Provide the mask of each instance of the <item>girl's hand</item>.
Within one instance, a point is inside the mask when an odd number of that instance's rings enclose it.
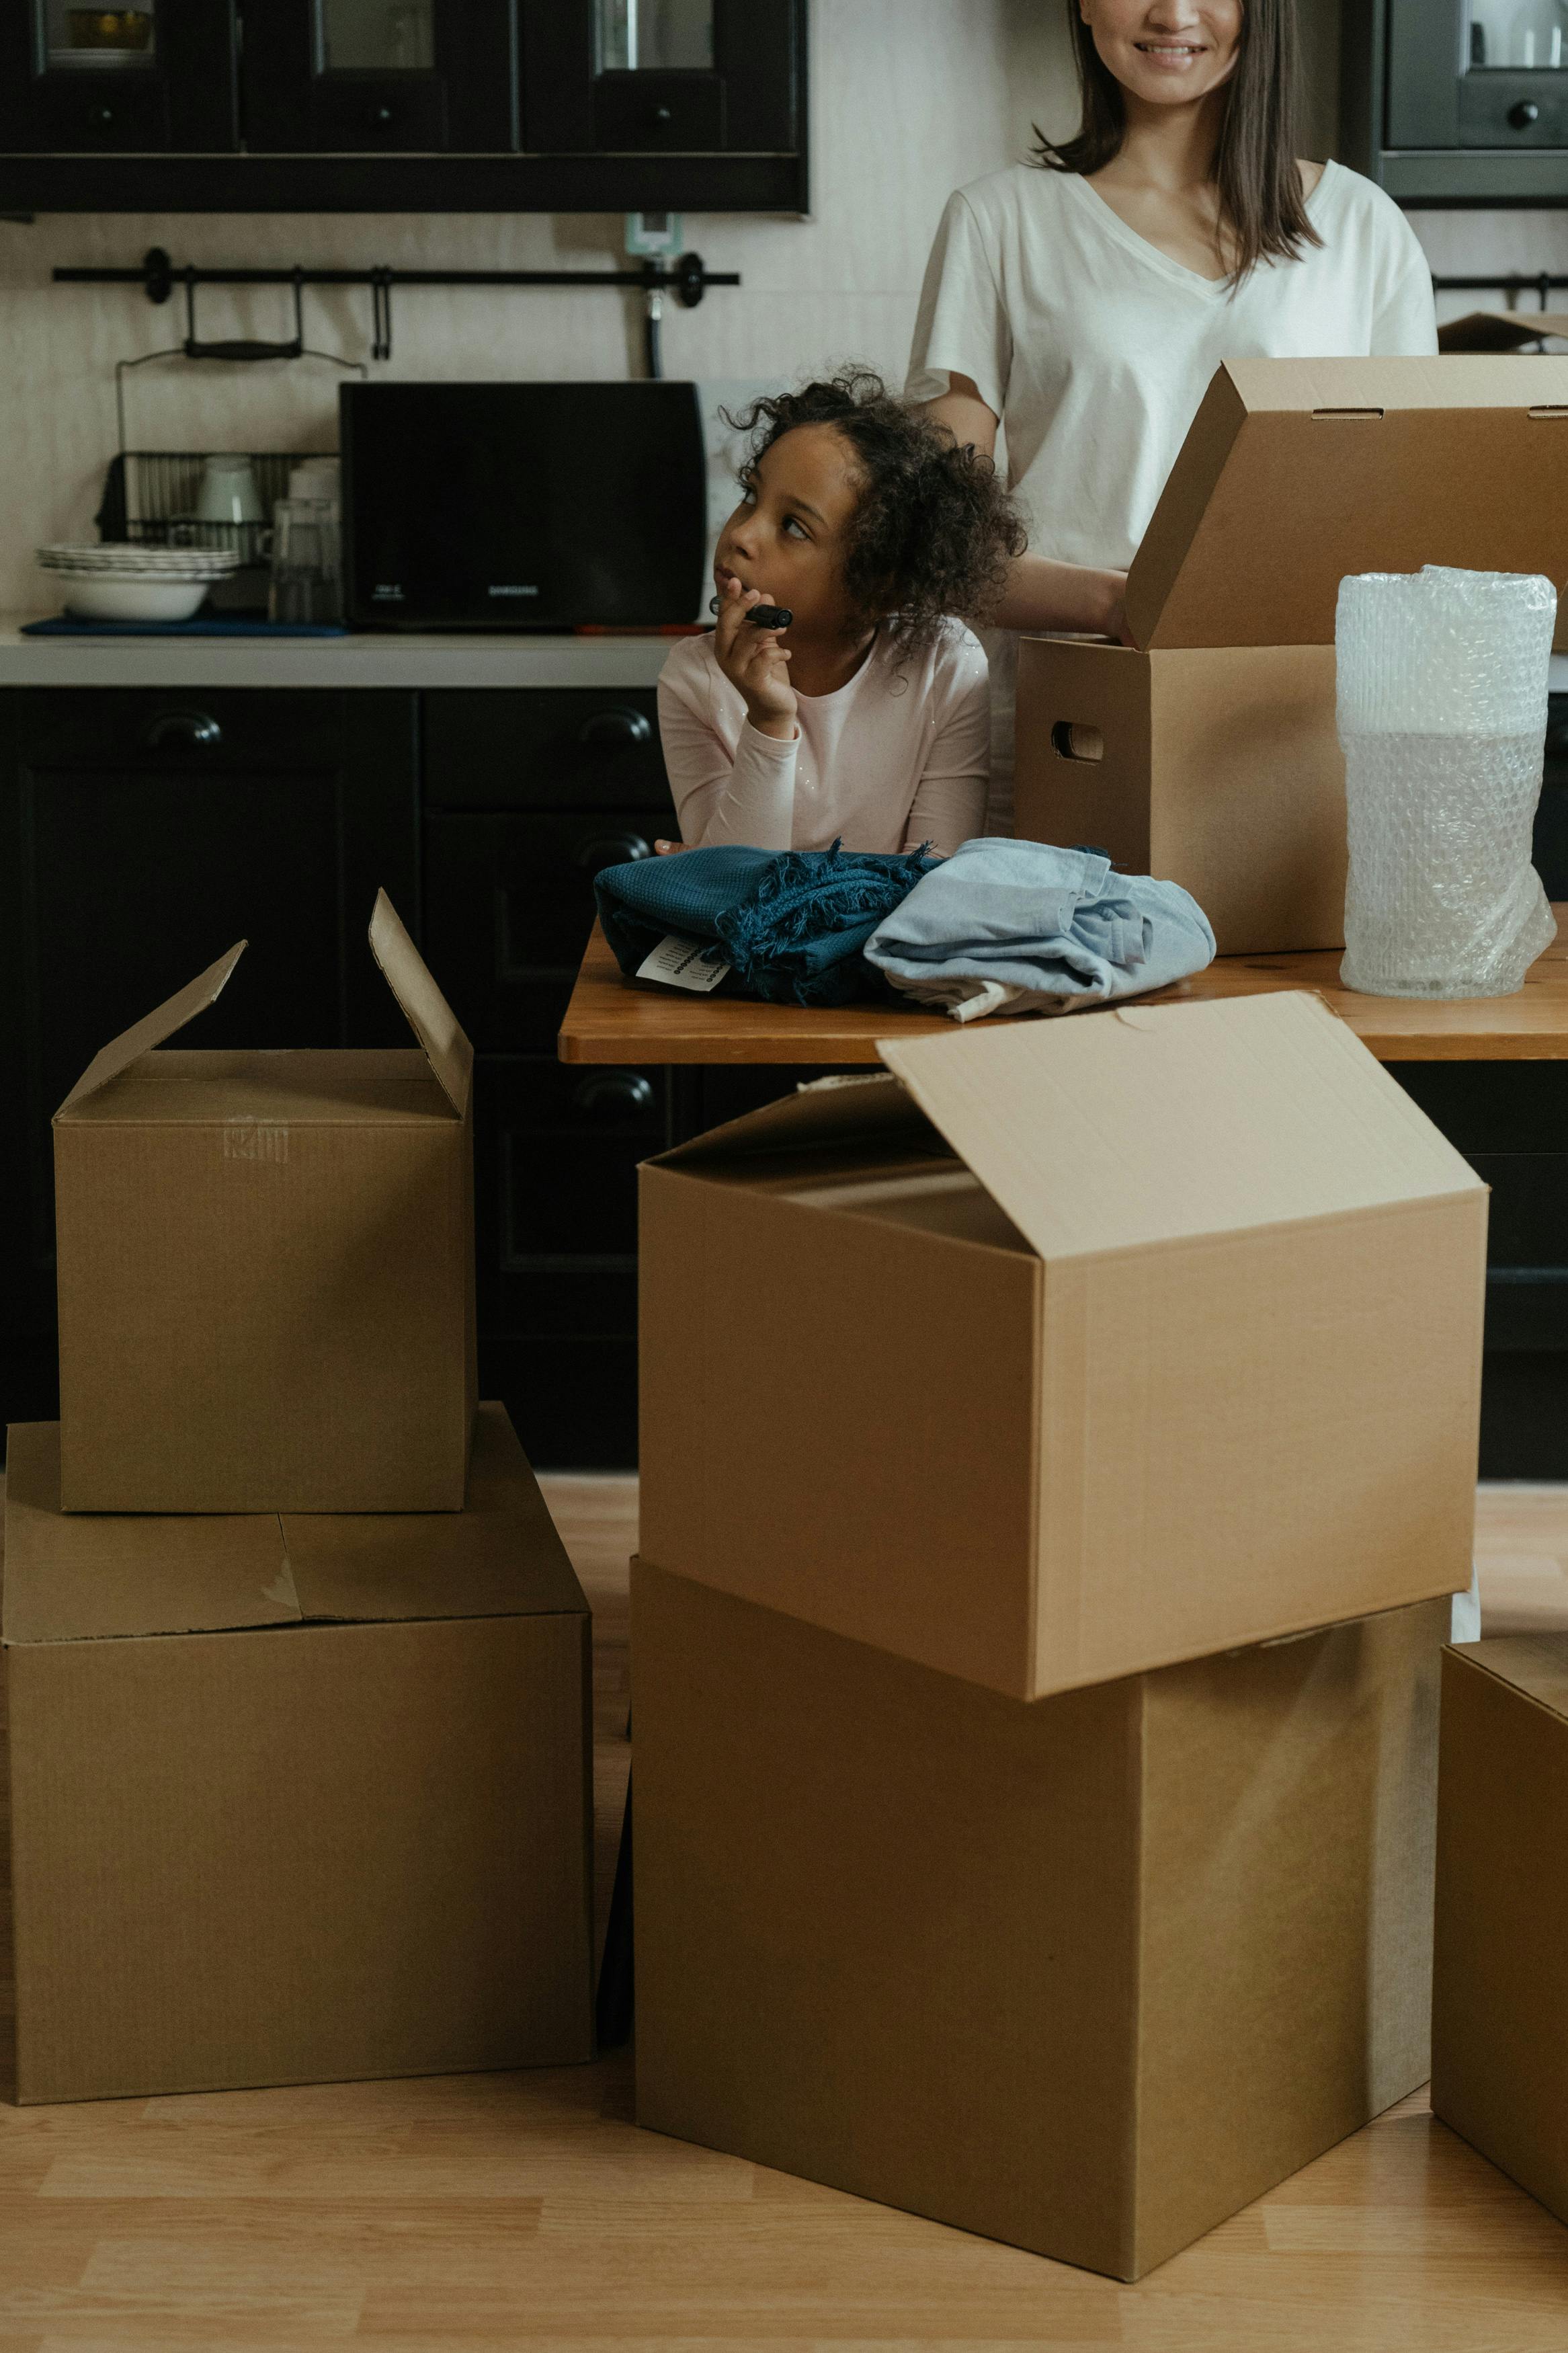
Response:
[[[744,697],[751,723],[757,731],[779,740],[791,740],[796,733],[797,702],[789,681],[790,650],[781,643],[783,631],[754,628],[747,617],[752,607],[772,600],[758,589],[742,590],[738,582],[730,581],[723,590],[715,633],[715,654],[720,669]]]

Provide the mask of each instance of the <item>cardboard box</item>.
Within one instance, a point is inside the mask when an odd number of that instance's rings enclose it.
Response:
[[[487,1404],[479,1413],[468,1509],[455,1516],[123,1517],[61,1514],[56,1425],[20,1425],[10,1432],[3,1638],[9,1694],[18,2099],[27,2103],[575,2062],[591,2056],[589,1609],[502,1408]]]
[[[1436,1685],[1447,1605],[1426,1605],[1278,1645],[1118,1682],[1028,1707],[638,1563],[632,1577],[637,1810],[637,2122],[1056,2258],[1131,2280],[1146,2272],[1424,2082],[1427,2070]]]
[[[1334,612],[1341,578],[1367,571],[1414,571],[1427,563],[1568,578],[1568,358],[1453,356],[1331,360],[1234,359],[1219,370],[1195,417],[1129,575],[1126,606],[1133,649],[1082,640],[1026,638],[1019,649],[1016,828],[1025,839],[1099,844],[1122,868],[1175,880],[1205,906],[1223,955],[1342,945],[1346,850],[1343,765],[1335,731]]]
[[[419,1044],[399,1051],[154,1051],[218,996],[245,944],[97,1055],[55,1117],[63,1505],[71,1510],[223,1513],[460,1510],[475,1398],[471,1050],[384,892],[370,925],[371,948]]]
[[[1516,1635],[1488,1640],[1447,1651],[1443,1666],[1432,2103],[1435,2113],[1564,2221],[1568,2221],[1568,1635]],[[643,1791],[639,1752],[637,1831],[641,1851]]]
[[[1312,995],[1280,993],[879,1043],[890,1074],[806,1091],[662,1155],[641,1172],[641,1552],[658,1565],[1016,1697],[1033,1698],[1468,1587],[1477,1462],[1487,1194],[1474,1172],[1354,1037]]]

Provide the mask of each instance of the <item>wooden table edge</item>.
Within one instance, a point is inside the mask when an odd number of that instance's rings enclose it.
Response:
[[[837,1009],[800,1008],[735,998],[677,998],[673,992],[624,981],[600,928],[595,924],[557,1039],[558,1059],[567,1065],[719,1066],[763,1065],[877,1065],[879,1039],[955,1032],[948,1017],[859,1005]],[[1311,989],[1384,1061],[1568,1060],[1568,903],[1555,908],[1563,936],[1532,966],[1522,989],[1507,997],[1435,1001],[1365,996],[1345,989],[1338,978],[1340,950],[1225,957],[1191,979],[1140,1000],[1151,1004],[1197,1002],[1291,988]]]

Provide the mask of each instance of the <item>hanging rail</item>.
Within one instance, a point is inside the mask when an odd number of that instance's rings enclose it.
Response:
[[[177,286],[185,289],[189,307],[195,288],[205,286],[282,286],[298,291],[304,287],[353,287],[371,290],[373,308],[372,358],[389,360],[392,349],[392,295],[395,289],[448,287],[517,289],[548,287],[631,290],[643,293],[647,303],[650,374],[659,374],[658,328],[667,290],[687,310],[698,306],[710,287],[739,287],[740,273],[710,271],[698,254],[687,253],[668,266],[651,259],[632,270],[552,269],[532,270],[406,269],[384,267],[351,269],[211,268],[196,265],[174,266],[166,249],[154,246],[135,267],[57,267],[52,273],[55,283],[139,285],[153,304],[167,302]],[[191,356],[218,355],[215,353],[192,352]]]
[[[1432,280],[1435,292],[1500,291],[1506,295],[1510,310],[1517,308],[1519,296],[1527,292],[1537,295],[1541,310],[1547,310],[1550,292],[1568,288],[1568,276],[1543,272],[1532,274],[1507,273],[1486,275],[1464,275],[1435,274]]]

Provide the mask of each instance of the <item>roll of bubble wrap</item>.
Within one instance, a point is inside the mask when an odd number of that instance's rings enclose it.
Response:
[[[1345,754],[1350,856],[1342,978],[1349,987],[1378,995],[1453,998],[1511,994],[1554,935],[1554,923],[1531,860],[1532,824],[1541,787],[1556,591],[1545,577],[1427,567],[1416,575],[1360,575],[1342,581],[1336,617],[1338,729]]]

